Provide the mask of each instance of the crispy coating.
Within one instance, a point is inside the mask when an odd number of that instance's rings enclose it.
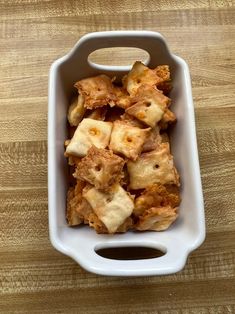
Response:
[[[94,109],[100,107],[106,106],[108,104],[113,104],[114,101],[115,103],[116,97],[112,83],[112,81],[108,76],[104,75],[99,75],[97,76],[88,78],[80,80],[81,81],[76,82],[74,86],[78,89],[79,93],[82,94],[85,100],[84,107],[88,109]]]
[[[113,184],[118,183],[121,179],[123,175],[122,171],[125,161],[120,157],[116,155],[111,151],[104,149],[100,149],[94,146],[92,146],[88,151],[87,155],[81,159],[81,162],[77,166],[74,176],[75,178],[84,180],[95,186],[98,189],[104,190],[108,190]]]
[[[110,142],[109,147],[112,150],[116,153],[119,153],[132,160],[136,160],[138,157],[142,149],[142,147],[148,134],[150,130],[151,129],[141,129],[137,127],[135,127],[130,124],[126,123],[122,121],[115,121],[113,124],[113,129],[111,134],[111,138]]]
[[[163,95],[163,93],[153,87],[146,85],[141,85],[138,89],[135,96],[132,99],[132,105],[125,110],[129,115],[133,115],[136,118],[148,125],[154,127],[158,121],[160,121],[162,118],[169,102],[169,98]]]
[[[138,61],[133,65],[132,69],[123,80],[123,84],[124,86],[127,90],[130,95],[134,95],[137,91],[140,86],[144,84],[144,85],[153,86],[163,81],[161,77],[158,76],[155,70],[150,69],[142,63]]]
[[[137,189],[142,189],[152,185],[155,183],[168,184],[174,184],[179,185],[179,176],[173,162],[173,157],[170,153],[170,148],[168,143],[162,143],[159,148],[153,151],[142,154],[135,162],[131,161],[127,162],[128,171],[130,176],[130,183],[129,188],[134,190]]]
[[[180,198],[179,187],[175,185],[171,185],[153,184],[153,185],[148,187],[144,190],[140,196],[135,199],[135,207],[133,213],[135,216],[139,216],[143,214],[147,209],[154,207],[159,208],[157,207],[162,207],[169,206],[173,208],[178,207],[180,203]]]
[[[177,211],[178,208],[173,208],[169,206],[164,206],[166,207],[162,207],[156,208],[158,207],[153,207],[149,209],[146,210],[142,216],[141,215],[138,222],[136,225],[136,229],[142,231],[147,230],[160,231],[165,230],[176,220],[177,216],[178,216]]]
[[[85,188],[85,184],[82,180],[78,180],[76,186],[74,187],[69,188],[67,196],[67,218],[69,225],[73,226],[74,225],[78,225],[82,223],[88,223],[88,219],[89,215],[93,212],[91,207],[87,201],[83,198],[82,193],[84,186]]]
[[[164,130],[168,128],[168,126],[176,122],[176,117],[175,115],[171,110],[167,109],[165,113],[164,113],[162,118],[159,122],[159,125],[160,129]]]

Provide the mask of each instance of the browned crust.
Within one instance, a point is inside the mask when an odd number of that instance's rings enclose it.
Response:
[[[95,186],[98,189],[104,190],[108,190],[112,185],[119,182],[123,176],[122,170],[125,162],[122,158],[116,155],[111,151],[105,149],[101,149],[93,146],[88,150],[88,153],[85,157],[81,159],[81,161],[77,166],[74,176],[75,178],[84,180]]]
[[[97,76],[83,79],[77,82],[76,82],[74,86],[78,89],[79,93],[83,95],[85,100],[84,107],[88,109],[94,109],[96,108],[105,106],[112,103],[116,100],[116,97],[113,86],[112,81],[108,76],[104,75],[99,75]]]
[[[170,185],[154,184],[154,185],[147,187],[140,196],[135,199],[135,206],[133,214],[136,216],[140,216],[144,211],[152,207],[158,207],[156,208],[162,207],[169,206],[173,208],[179,206],[180,202],[180,196],[179,189],[180,188],[175,185]]]

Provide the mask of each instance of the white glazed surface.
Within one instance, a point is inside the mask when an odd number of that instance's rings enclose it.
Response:
[[[59,251],[71,257],[87,270],[91,272],[104,275],[127,276],[139,276],[160,275],[174,273],[181,270],[185,264],[189,253],[201,245],[205,237],[204,209],[196,138],[193,103],[189,70],[185,61],[170,52],[163,37],[159,33],[147,31],[112,31],[91,33],[82,37],[71,51],[65,56],[55,61],[50,69],[49,88],[48,143],[48,190],[49,212],[49,228],[51,244]],[[110,47],[134,47],[141,48],[147,51],[150,57],[147,63],[151,68],[161,64],[170,64],[174,87],[171,93],[172,103],[171,109],[175,112],[178,120],[171,137],[172,149],[176,165],[181,177],[181,191],[182,201],[180,207],[178,220],[167,230],[162,232],[128,232],[124,234],[110,235],[99,235],[92,229],[86,226],[74,228],[68,227],[65,214],[67,186],[67,164],[64,154],[64,142],[67,137],[66,120],[69,99],[75,82],[80,79],[101,73],[118,77],[123,76],[130,68],[126,67],[95,66],[87,61],[88,55],[96,49]],[[161,249],[167,253],[162,257],[140,260],[119,260],[107,259],[96,254],[95,249],[122,246],[142,246]]]

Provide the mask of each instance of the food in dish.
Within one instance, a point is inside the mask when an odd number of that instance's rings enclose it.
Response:
[[[148,230],[161,231],[166,229],[177,219],[180,200],[179,188],[180,184],[179,176],[170,149],[170,141],[167,133],[170,125],[176,122],[176,116],[170,109],[171,101],[169,94],[171,87],[170,69],[168,65],[161,65],[154,69],[149,68],[140,62],[135,62],[131,70],[122,80],[122,85],[116,83],[114,79],[102,74],[97,76],[83,79],[75,83],[76,95],[72,100],[68,110],[68,118],[70,138],[65,142],[65,155],[68,159],[68,164],[72,173],[72,178],[67,196],[67,221],[70,226],[86,224],[95,229],[97,233],[119,233],[131,230],[143,231]]]

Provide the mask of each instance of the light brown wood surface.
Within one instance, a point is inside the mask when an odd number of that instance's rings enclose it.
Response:
[[[235,4],[233,0],[167,1],[114,0],[110,1],[93,0],[85,1],[54,1],[24,0],[6,1],[0,0],[0,313],[106,313],[217,314],[235,313],[235,125]],[[161,32],[166,38],[173,52],[183,57],[188,63],[191,71],[202,179],[205,202],[207,237],[203,245],[190,256],[184,270],[175,275],[156,277],[132,278],[103,277],[88,273],[82,269],[71,259],[52,249],[48,236],[47,169],[47,90],[49,65],[57,58],[67,53],[80,37],[87,32],[117,29],[143,29]]]

